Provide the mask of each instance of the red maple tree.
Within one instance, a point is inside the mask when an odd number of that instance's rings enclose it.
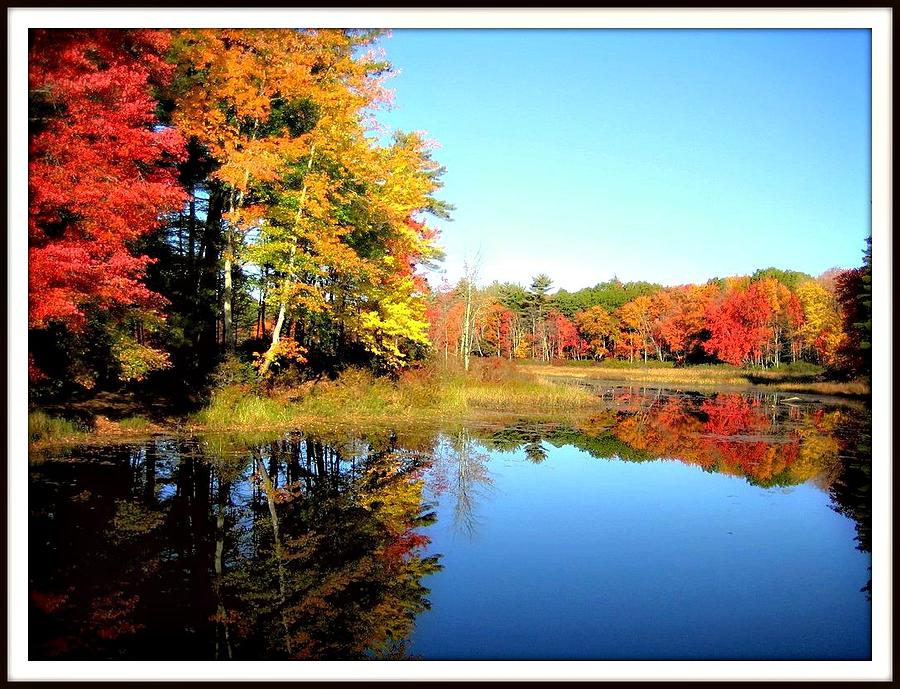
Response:
[[[141,281],[150,258],[133,253],[128,244],[157,228],[164,213],[176,210],[186,198],[177,181],[176,162],[183,156],[184,141],[176,131],[158,125],[153,88],[171,77],[171,68],[162,57],[170,42],[166,32],[146,30],[93,29],[89,30],[35,30],[30,37],[29,66],[30,145],[29,150],[29,328],[42,328],[56,320],[74,331],[83,327],[88,303],[105,309],[113,305],[151,306],[154,296]]]
[[[711,334],[710,339],[703,343],[703,348],[723,361],[735,365],[741,365],[758,357],[768,340],[772,308],[764,292],[758,287],[758,283],[753,283],[746,289],[733,288],[726,292],[719,302],[709,305],[706,314],[706,325]]]

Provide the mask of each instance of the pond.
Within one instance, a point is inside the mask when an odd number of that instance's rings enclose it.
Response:
[[[256,659],[673,659],[854,660],[871,658],[871,419],[866,409],[770,394],[699,395],[617,388],[604,394],[604,410],[557,419],[517,418],[430,428],[317,429],[256,436],[157,437],[142,442],[73,447],[31,457],[29,490],[29,659],[251,660]]]

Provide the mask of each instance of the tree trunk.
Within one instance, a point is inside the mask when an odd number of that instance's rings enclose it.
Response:
[[[226,352],[231,353],[235,350],[235,339],[233,333],[233,322],[232,317],[233,301],[232,269],[235,256],[235,241],[234,232],[229,223],[225,230],[224,269],[223,314],[224,343]],[[243,193],[232,187],[229,210],[232,214],[241,206]],[[245,170],[245,187],[249,180],[249,170]]]
[[[471,339],[471,323],[472,297],[472,287],[471,280],[467,280],[466,303],[463,336],[463,347],[464,369],[467,373],[469,369],[469,363]]]
[[[258,323],[256,337],[260,339],[265,337],[265,327],[266,293],[264,288],[261,288],[258,304]]]
[[[188,241],[188,264],[192,272],[194,269],[195,242],[196,228],[196,203],[195,190],[193,185],[191,185],[190,194],[189,211],[188,228],[189,232]]]
[[[272,342],[264,357],[259,373],[262,376],[266,374],[274,358],[275,349],[279,341],[286,314],[287,298],[287,289],[292,279],[293,266],[299,242],[295,235],[295,240],[291,247],[287,270],[283,282],[282,296],[280,301],[279,312],[275,327],[273,329]],[[308,186],[306,178],[304,179],[297,211],[294,220],[295,233],[299,226],[305,204]],[[315,151],[315,144],[312,144],[307,162],[307,173],[311,170]]]
[[[226,196],[220,186],[214,185],[209,190],[209,198],[202,242],[199,273],[196,278],[197,292],[210,305],[217,303],[218,277],[218,269],[222,235],[222,220]],[[199,351],[212,351],[218,343],[218,320],[215,308],[208,308],[197,314],[204,326],[197,330],[196,343]]]
[[[780,363],[780,354],[781,344],[780,329],[776,328],[775,335],[775,347],[774,364],[777,369]]]
[[[232,241],[231,232],[227,231],[227,235],[224,263],[224,278],[223,311],[224,341],[226,351],[230,353],[234,351],[235,347],[232,318],[233,293],[232,276]]]

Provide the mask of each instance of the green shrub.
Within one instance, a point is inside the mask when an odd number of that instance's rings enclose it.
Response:
[[[257,382],[257,375],[252,363],[244,361],[235,356],[228,356],[221,362],[217,366],[211,375],[211,382],[213,387],[219,389],[234,385],[255,385]]]
[[[119,365],[119,372],[118,376],[121,381],[142,381],[152,372],[170,368],[171,364],[168,353],[139,343],[131,337],[120,334],[112,344],[111,351],[114,359]]]

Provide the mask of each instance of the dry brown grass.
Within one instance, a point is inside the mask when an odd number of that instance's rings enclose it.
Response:
[[[810,392],[828,395],[838,395],[867,396],[871,394],[870,386],[866,381],[854,380],[856,381],[838,382],[831,382],[827,381],[804,383],[778,383],[770,386],[773,388],[782,391],[799,392]]]
[[[562,377],[620,382],[638,382],[672,384],[693,384],[706,386],[725,385],[739,385],[750,384],[748,378],[735,369],[718,369],[706,368],[700,369],[678,368],[625,368],[575,367],[548,365],[534,365],[527,368],[538,376]]]
[[[728,366],[705,366],[678,368],[642,367],[629,368],[577,367],[554,365],[530,365],[527,369],[537,375],[552,378],[575,378],[581,380],[595,380],[607,382],[683,387],[689,389],[731,388],[764,389],[832,395],[865,396],[870,394],[870,384],[864,380],[858,380],[842,382],[817,380],[807,372],[793,372],[789,369],[752,371],[746,371]]]

